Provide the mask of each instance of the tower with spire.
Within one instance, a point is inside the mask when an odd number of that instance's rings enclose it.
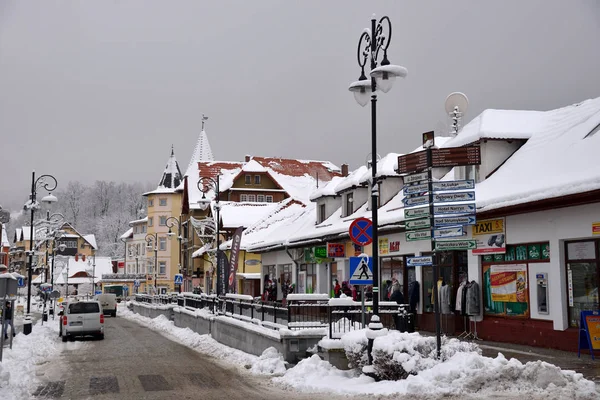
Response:
[[[143,193],[147,200],[147,238],[150,238],[149,247],[147,253],[145,270],[148,277],[148,287],[154,287],[154,280],[156,276],[156,285],[158,293],[175,291],[174,282],[174,275],[179,273],[179,240],[169,240],[169,226],[172,226],[171,230],[178,238],[180,234],[177,222],[181,216],[183,185],[181,185],[183,178],[172,146],[168,160],[156,189],[150,192]],[[158,250],[155,264],[154,248]],[[171,216],[177,219],[169,219]]]
[[[197,172],[198,174],[198,162],[214,161],[214,157],[211,148],[207,135],[204,128],[205,121],[209,118],[203,115],[202,120],[202,129],[199,135],[197,140],[189,163],[184,176],[189,176],[193,180],[198,180]]]

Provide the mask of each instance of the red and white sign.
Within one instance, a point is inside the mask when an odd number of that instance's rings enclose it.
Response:
[[[329,243],[327,244],[328,256],[330,258],[344,258],[345,256],[345,246],[344,244],[334,243]]]

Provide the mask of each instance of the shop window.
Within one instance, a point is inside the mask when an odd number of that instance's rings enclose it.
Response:
[[[598,294],[599,286],[599,270],[598,266],[600,257],[598,255],[599,241],[590,240],[584,241],[570,242],[566,244],[567,292],[568,297],[569,325],[573,327],[578,326],[581,311],[596,311],[600,307]]]
[[[529,317],[529,293],[528,270],[528,263],[516,263],[494,264],[489,264],[483,265],[483,282],[482,286],[483,294],[484,315],[489,315],[526,318]]]
[[[401,286],[402,293],[404,294],[403,260],[401,257],[387,257],[381,259],[381,267],[380,269],[383,292],[381,298],[385,300],[386,296],[385,290],[388,286],[386,281],[393,281],[395,278]]]

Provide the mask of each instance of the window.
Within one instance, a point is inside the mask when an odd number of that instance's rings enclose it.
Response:
[[[159,274],[163,275],[166,274],[166,261],[160,261],[159,264]]]
[[[86,302],[80,301],[82,302],[76,302],[69,305],[69,314],[77,314],[96,313],[100,313],[99,303],[93,302]]]
[[[166,216],[160,216],[159,219],[159,225],[162,226],[166,226],[166,222],[167,218]]]
[[[146,233],[147,232],[147,228],[146,225],[142,225],[142,233]]]
[[[133,229],[133,233],[136,234],[138,233],[138,229],[137,226],[134,226]]]
[[[166,242],[166,238],[162,237],[160,237],[159,240],[159,250],[162,251],[166,251],[167,244]]]
[[[353,193],[348,193],[346,196],[346,216],[347,216],[351,215],[354,211],[353,206]]]
[[[257,202],[265,202],[265,196],[263,195],[257,195]]]
[[[243,202],[247,202],[248,200],[248,195],[246,194],[241,194],[240,197],[240,201]]]
[[[163,198],[159,199],[159,206],[167,206],[167,200],[166,198]]]
[[[148,260],[147,263],[147,269],[149,274],[153,274],[154,270],[154,266],[153,261]]]
[[[245,184],[247,185],[251,185],[252,181],[251,182],[252,176],[250,175],[245,175]]]
[[[254,184],[256,185],[260,185],[261,181],[261,176],[259,175],[254,175]]]
[[[153,199],[149,199],[148,202],[148,207],[153,207]]]
[[[147,226],[150,227],[154,226],[153,225],[153,217],[148,217],[148,222]]]
[[[326,218],[326,206],[325,204],[321,204],[320,206],[319,204],[319,210],[318,221],[319,223],[323,222]]]
[[[598,310],[599,304],[599,265],[598,246],[600,246],[600,242],[591,240],[566,243],[567,292],[569,319],[569,325],[577,328],[581,311],[591,311]]]
[[[85,243],[82,242],[80,247],[82,248],[80,249],[85,249]]]
[[[268,203],[272,203],[273,201],[273,196],[271,195],[266,195],[266,202]]]
[[[249,196],[248,194],[248,201],[251,202],[255,202],[256,200],[256,196],[254,194],[250,194]]]

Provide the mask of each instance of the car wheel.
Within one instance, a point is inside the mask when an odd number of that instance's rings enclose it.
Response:
[[[104,334],[102,333],[98,335],[98,339],[101,340],[105,339],[104,338]]]
[[[63,335],[62,338],[62,342],[67,342],[68,338],[68,337],[67,335]]]

